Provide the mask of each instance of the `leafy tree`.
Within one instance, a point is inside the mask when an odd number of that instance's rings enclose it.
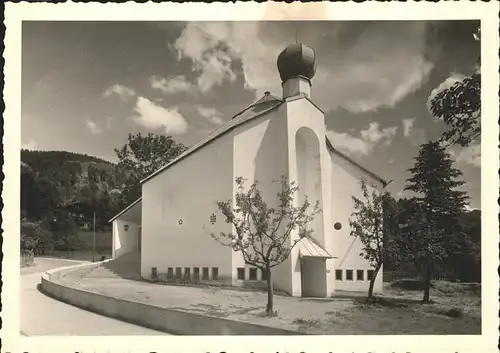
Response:
[[[245,178],[236,178],[237,191],[235,197],[235,209],[232,200],[221,201],[217,202],[217,206],[226,218],[226,222],[232,224],[234,231],[229,233],[211,234],[213,238],[223,245],[231,247],[234,251],[241,252],[245,263],[260,269],[267,274],[267,284],[268,298],[266,310],[267,315],[273,315],[273,295],[272,268],[284,262],[289,256],[293,248],[301,238],[310,236],[313,230],[306,227],[310,223],[320,211],[318,202],[309,214],[308,212],[311,205],[307,197],[302,205],[296,207],[294,199],[298,189],[295,183],[290,182],[283,176],[280,183],[281,188],[277,195],[277,208],[269,207],[263,198],[261,191],[257,187],[258,182],[254,182],[246,192],[244,188]],[[291,233],[298,228],[298,239],[291,239]]]
[[[140,180],[157,170],[178,156],[187,149],[184,145],[173,140],[171,136],[158,135],[150,133],[144,136],[140,133],[128,134],[128,142],[122,148],[114,150],[119,160],[118,166],[128,172],[128,178],[123,193],[123,206],[130,204],[141,196]]]
[[[471,212],[463,212],[459,217],[459,221],[452,235],[454,240],[450,244],[447,257],[444,263],[446,274],[462,281],[471,282],[480,282],[481,277],[481,213],[478,209]]]
[[[361,240],[362,250],[359,255],[369,262],[374,269],[374,273],[370,281],[368,292],[368,298],[370,301],[373,297],[373,287],[378,274],[386,258],[397,259],[397,253],[394,240],[394,232],[397,221],[396,203],[387,191],[380,192],[375,189],[369,192],[366,180],[361,180],[360,185],[363,197],[361,200],[353,195],[354,209],[349,220],[349,224],[351,228],[350,235]]]
[[[21,250],[26,250],[35,252],[37,254],[44,254],[45,250],[53,245],[52,236],[50,231],[46,228],[44,223],[40,221],[34,222],[28,221],[25,219],[21,219]]]
[[[23,215],[27,214],[27,211],[30,193],[33,187],[34,181],[34,173],[32,169],[28,164],[21,162],[21,211]]]
[[[54,236],[54,244],[56,249],[65,251],[70,252],[79,249],[82,245],[82,240],[78,237],[77,232],[78,228],[76,223],[70,216],[68,212],[64,211],[58,211],[56,217],[52,223],[51,226]]]
[[[430,295],[429,291],[433,274],[437,266],[445,260],[451,249],[458,251],[454,245],[458,245],[453,235],[459,223],[459,217],[464,210],[467,197],[465,192],[456,189],[465,183],[456,179],[462,175],[460,170],[453,167],[453,163],[444,146],[439,142],[430,142],[421,146],[414,167],[409,170],[412,175],[407,181],[405,188],[418,194],[409,205],[414,209],[408,218],[409,222],[408,232],[404,238],[407,244],[406,248],[412,260],[417,264],[423,272],[425,281],[424,302],[428,302]]]
[[[449,129],[443,133],[442,140],[463,146],[468,146],[473,141],[480,137],[481,129],[481,73],[477,72],[457,82],[450,87],[439,92],[431,101],[431,111],[434,117],[441,119],[448,125]],[[479,40],[479,30],[474,36],[476,40]]]

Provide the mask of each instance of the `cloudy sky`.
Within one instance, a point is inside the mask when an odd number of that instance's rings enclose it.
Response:
[[[439,22],[189,22],[24,22],[22,51],[22,146],[29,149],[73,151],[115,160],[113,149],[124,145],[129,132],[152,132],[170,135],[189,146],[228,120],[237,112],[267,91],[281,96],[281,84],[276,67],[277,54],[297,38],[317,51],[318,70],[312,82],[312,97],[326,112],[326,125],[333,144],[359,162],[388,180],[394,180],[389,189],[395,195],[404,196],[403,187],[419,144],[439,137],[446,125],[430,116],[427,100],[440,90],[474,71],[481,45],[472,37],[479,23],[472,21]],[[463,174],[472,207],[480,207],[480,147],[478,143],[466,148],[454,148],[450,150]]]

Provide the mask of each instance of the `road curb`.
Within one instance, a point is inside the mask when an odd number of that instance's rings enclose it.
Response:
[[[238,321],[209,316],[162,307],[144,303],[107,296],[83,289],[71,287],[65,283],[57,282],[62,273],[88,267],[97,267],[109,260],[103,262],[77,265],[47,271],[42,276],[40,289],[46,294],[55,299],[98,314],[163,332],[180,335],[300,335],[304,333]]]

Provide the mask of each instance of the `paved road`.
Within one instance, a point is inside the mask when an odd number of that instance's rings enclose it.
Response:
[[[21,269],[21,334],[27,336],[50,335],[76,335],[80,336],[93,335],[166,335],[165,333],[145,328],[89,312],[48,297],[38,291],[37,286],[40,282],[41,275],[49,269],[73,265],[79,263],[71,260],[36,258],[36,266]]]

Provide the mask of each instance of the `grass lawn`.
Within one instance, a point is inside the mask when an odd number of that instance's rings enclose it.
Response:
[[[75,251],[53,250],[47,250],[42,254],[38,255],[41,257],[48,257],[68,259],[83,261],[91,261],[93,253],[92,251],[93,241],[93,231],[79,229],[77,235],[81,242],[80,249]],[[102,256],[106,256],[107,259],[111,258],[112,252],[112,232],[110,231],[100,232],[102,231],[96,231],[95,242],[95,250],[96,248],[94,259],[98,261]]]
[[[431,293],[431,303],[425,304],[421,302],[423,293],[419,291],[411,291],[394,288],[389,284],[385,284],[384,293],[374,304],[367,304],[364,298],[352,298],[353,306],[341,312],[326,312],[324,317],[311,320],[295,319],[294,323],[299,326],[299,330],[312,334],[416,334],[481,334],[481,302],[480,285],[463,283],[463,284],[444,281],[435,281]]]

